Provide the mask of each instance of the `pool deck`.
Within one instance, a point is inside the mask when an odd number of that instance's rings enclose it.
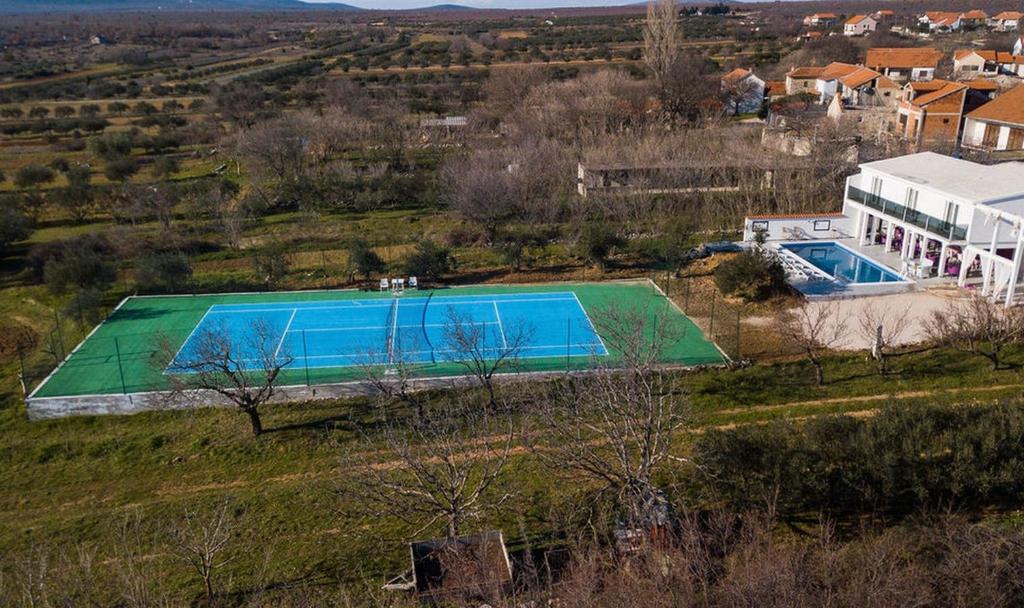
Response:
[[[936,285],[945,285],[956,280],[939,278],[921,279],[904,276],[900,271],[902,264],[898,253],[884,252],[882,246],[860,246],[854,238],[826,239],[841,245],[863,257],[901,277],[902,281],[896,282],[864,283],[860,284],[838,281],[816,280],[812,281],[790,280],[791,285],[809,299],[831,299],[895,294],[904,293]],[[804,241],[791,241],[798,244]]]

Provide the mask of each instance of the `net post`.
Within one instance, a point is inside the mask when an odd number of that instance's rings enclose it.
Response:
[[[303,353],[304,366],[305,374],[305,378],[307,387],[310,386],[309,370],[308,361],[308,357],[306,339],[306,329],[301,330]]]
[[[115,349],[115,353],[117,361],[122,391],[122,394],[127,394],[125,379],[121,359],[119,345],[119,341],[117,337],[113,337]]]

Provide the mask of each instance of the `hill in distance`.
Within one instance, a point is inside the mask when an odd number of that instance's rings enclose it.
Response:
[[[56,13],[89,12],[146,11],[181,11],[284,10],[335,10],[358,11],[363,9],[342,3],[319,3],[313,4],[297,0],[88,0],[0,0],[0,13]]]

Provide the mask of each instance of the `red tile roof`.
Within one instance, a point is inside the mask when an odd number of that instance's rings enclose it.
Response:
[[[894,86],[893,82],[876,71],[868,68],[860,68],[838,79],[845,85],[851,88],[856,88],[881,77],[887,82],[879,82],[879,87],[886,88],[886,84]]]
[[[893,68],[936,67],[943,54],[940,50],[932,48],[874,48],[868,49],[865,65],[873,69],[882,68]]]
[[[972,119],[994,121],[1019,125],[1024,125],[1024,85],[1019,85],[966,115]]]
[[[818,77],[820,79],[825,81],[838,79],[853,73],[862,68],[860,66],[838,62],[833,62],[824,68]]]
[[[922,107],[951,95],[967,89],[967,86],[960,83],[956,83],[948,82],[940,89],[917,97],[910,102],[914,106]]]
[[[736,68],[723,76],[722,80],[727,83],[734,84],[741,81],[752,74],[751,70],[742,68]]]

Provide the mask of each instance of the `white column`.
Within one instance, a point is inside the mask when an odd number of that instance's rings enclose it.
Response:
[[[962,247],[961,256],[961,265],[957,283],[960,288],[965,287],[968,269],[967,258],[967,245]]]
[[[941,242],[940,255],[938,260],[937,273],[937,278],[942,278],[944,274],[946,266],[949,247],[945,242]]]
[[[1022,259],[1021,251],[1023,243],[1019,234],[1013,257],[1013,269],[1010,280],[1007,287],[1007,292],[1004,304],[1008,307],[1012,305],[1019,276],[1021,267]]]
[[[981,293],[984,296],[989,295],[989,282],[992,277],[995,263],[996,247],[997,247],[999,231],[1001,226],[1001,222],[997,217],[995,224],[988,254],[987,259],[983,260],[983,279]]]

